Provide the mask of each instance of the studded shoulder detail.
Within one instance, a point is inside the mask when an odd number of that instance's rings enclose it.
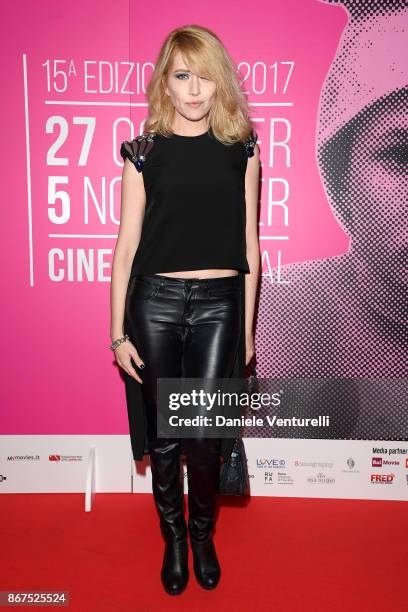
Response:
[[[254,149],[255,145],[257,142],[258,136],[257,134],[253,129],[250,135],[244,142],[244,144],[248,158],[252,157],[254,154]]]
[[[155,133],[150,133],[141,135],[130,141],[125,141],[121,143],[120,153],[124,161],[127,157],[134,164],[138,172],[142,172],[148,154],[154,145],[154,141],[157,136]]]

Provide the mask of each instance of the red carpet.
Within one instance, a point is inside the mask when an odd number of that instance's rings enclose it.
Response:
[[[215,591],[205,591],[195,582],[190,555],[190,580],[186,591],[178,596],[169,596],[162,589],[160,575],[163,547],[152,496],[147,494],[97,494],[92,512],[84,513],[84,496],[77,494],[55,495],[51,494],[1,495],[1,557],[0,590],[65,590],[70,592],[71,604],[68,610],[86,612],[150,612],[175,610],[192,612],[265,610],[288,611],[404,611],[408,610],[407,570],[408,504],[404,502],[274,498],[252,498],[246,507],[224,497],[220,508],[214,540],[222,568],[221,581]]]

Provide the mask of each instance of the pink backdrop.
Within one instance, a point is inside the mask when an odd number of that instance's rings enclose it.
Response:
[[[110,267],[120,212],[121,141],[139,133],[141,120],[147,115],[143,88],[163,38],[174,27],[194,22],[213,29],[223,40],[242,73],[259,139],[262,161],[262,208],[260,232],[264,271],[276,266],[279,252],[283,263],[326,257],[347,252],[348,240],[333,216],[324,192],[315,159],[315,140],[319,94],[347,18],[342,7],[331,7],[314,0],[297,0],[218,3],[211,0],[199,7],[177,0],[151,15],[151,4],[125,1],[71,2],[65,5],[45,0],[41,2],[17,1],[2,4],[3,28],[1,51],[3,94],[0,101],[3,120],[1,147],[3,175],[3,225],[2,256],[3,300],[2,334],[3,342],[1,434],[126,434],[128,430],[124,385],[109,349],[109,293]],[[287,197],[288,219],[275,206],[271,225],[269,202]],[[290,139],[290,149],[272,146],[272,118],[276,121],[274,140]],[[80,255],[90,262],[81,279],[76,271]],[[129,117],[134,123],[134,132],[129,130]],[[135,63],[129,79],[129,61]],[[54,201],[56,191],[64,193]]]

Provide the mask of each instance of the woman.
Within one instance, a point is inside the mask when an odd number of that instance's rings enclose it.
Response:
[[[124,370],[131,439],[134,459],[142,459],[147,452],[150,456],[153,492],[165,545],[161,579],[168,594],[181,594],[188,582],[187,532],[190,536],[196,579],[206,589],[217,587],[220,576],[220,567],[212,538],[221,454],[225,460],[232,447],[232,439],[167,439],[157,437],[157,380],[161,377],[239,377],[254,354],[253,318],[260,263],[257,221],[259,158],[256,133],[252,132],[244,96],[240,89],[233,63],[218,37],[206,28],[193,25],[172,30],[163,44],[148,88],[149,112],[143,135],[121,144],[123,159],[121,223],[113,261],[111,292],[111,335],[117,363]],[[183,451],[187,456],[188,494],[189,515],[187,528],[183,510],[184,499],[179,457]]]

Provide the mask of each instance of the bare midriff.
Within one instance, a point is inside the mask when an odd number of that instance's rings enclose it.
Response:
[[[172,272],[154,273],[164,276],[183,278],[193,278],[197,279],[214,278],[230,276],[235,276],[239,274],[238,270],[234,269],[206,269],[208,270],[184,271]]]

